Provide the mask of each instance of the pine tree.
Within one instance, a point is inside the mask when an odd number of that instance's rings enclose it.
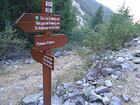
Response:
[[[95,29],[98,24],[102,24],[103,22],[103,14],[104,14],[103,10],[103,6],[101,4],[100,6],[95,13],[96,14],[92,17],[91,21],[91,25],[90,25],[92,29]]]
[[[72,30],[76,25],[76,16],[74,12],[74,9],[72,5],[72,0],[53,0],[54,6],[54,12],[57,14],[61,15],[61,28],[62,28],[61,32],[66,33],[66,34],[72,31]]]

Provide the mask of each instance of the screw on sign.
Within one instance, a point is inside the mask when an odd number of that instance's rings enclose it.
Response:
[[[27,32],[43,32],[43,35],[36,35],[34,38],[34,46],[31,50],[31,54],[33,58],[35,60],[43,65],[43,89],[44,101],[44,105],[51,105],[51,71],[54,70],[54,58],[52,54],[52,49],[56,48],[63,47],[68,41],[67,37],[63,34],[59,35],[51,35],[52,33],[52,31],[56,31],[60,30],[60,16],[58,15],[54,15],[52,14],[53,2],[52,4],[51,0],[41,0],[42,12],[42,14],[39,14],[25,13],[17,20],[16,25],[24,31]]]

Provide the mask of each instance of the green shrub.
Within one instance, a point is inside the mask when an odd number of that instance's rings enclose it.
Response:
[[[84,45],[88,47],[94,52],[95,52],[95,53],[104,49],[105,45],[105,38],[103,34],[102,36],[102,34],[89,29],[88,34],[87,32],[86,37],[83,41]]]
[[[6,58],[7,54],[13,53],[9,51],[13,50],[11,51],[16,50],[16,51],[19,50],[21,48],[25,47],[25,45],[26,41],[19,39],[16,38],[17,36],[16,32],[18,31],[16,29],[12,29],[14,28],[8,23],[6,27],[4,28],[6,29],[1,32],[0,33],[0,58],[1,60]]]

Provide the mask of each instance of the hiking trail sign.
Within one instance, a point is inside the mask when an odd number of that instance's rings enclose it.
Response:
[[[58,15],[53,15],[39,14],[25,13],[17,20],[16,25],[26,32],[43,32],[47,30],[48,31],[56,31],[60,30],[60,16]]]
[[[52,34],[52,31],[59,31],[60,29],[60,16],[58,15],[53,15],[52,13],[53,3],[50,1],[52,0],[41,0],[42,12],[41,14],[23,13],[23,15],[17,20],[16,25],[24,31],[27,32],[41,32],[44,34],[40,35],[35,35],[34,38],[34,46],[31,50],[31,54],[34,60],[35,60],[43,65],[43,91],[44,101],[44,105],[51,105],[51,88],[52,82],[51,78],[52,70],[54,70],[54,57],[52,54],[52,49],[63,47],[68,41],[68,38],[63,34]]]
[[[39,51],[50,49],[53,49],[62,47],[66,44],[68,40],[66,36],[63,34],[59,34],[61,35],[57,35],[49,36],[50,37],[43,35],[37,35],[34,37],[34,41],[35,49]]]

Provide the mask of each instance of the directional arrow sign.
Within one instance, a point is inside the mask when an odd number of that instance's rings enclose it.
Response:
[[[54,57],[52,55],[46,54],[45,56],[44,54],[43,60],[43,64],[48,67],[52,70],[54,70]]]
[[[48,36],[42,35],[38,35],[34,37],[35,41],[35,49],[39,51],[44,51],[49,49],[50,50],[51,49],[63,47],[68,41],[68,38],[63,34],[59,35]]]
[[[39,14],[25,13],[17,20],[16,25],[26,32],[37,32],[52,31],[56,31],[60,30],[60,16],[58,15],[53,15]]]
[[[44,55],[43,52],[39,51],[36,50],[34,46],[31,50],[31,54],[33,58],[33,59],[42,64],[43,64],[43,59]]]
[[[54,70],[54,57],[52,55],[46,54],[44,56],[43,52],[39,51],[36,50],[34,46],[31,50],[31,54],[33,58],[33,59],[42,64],[43,64],[53,70]]]

